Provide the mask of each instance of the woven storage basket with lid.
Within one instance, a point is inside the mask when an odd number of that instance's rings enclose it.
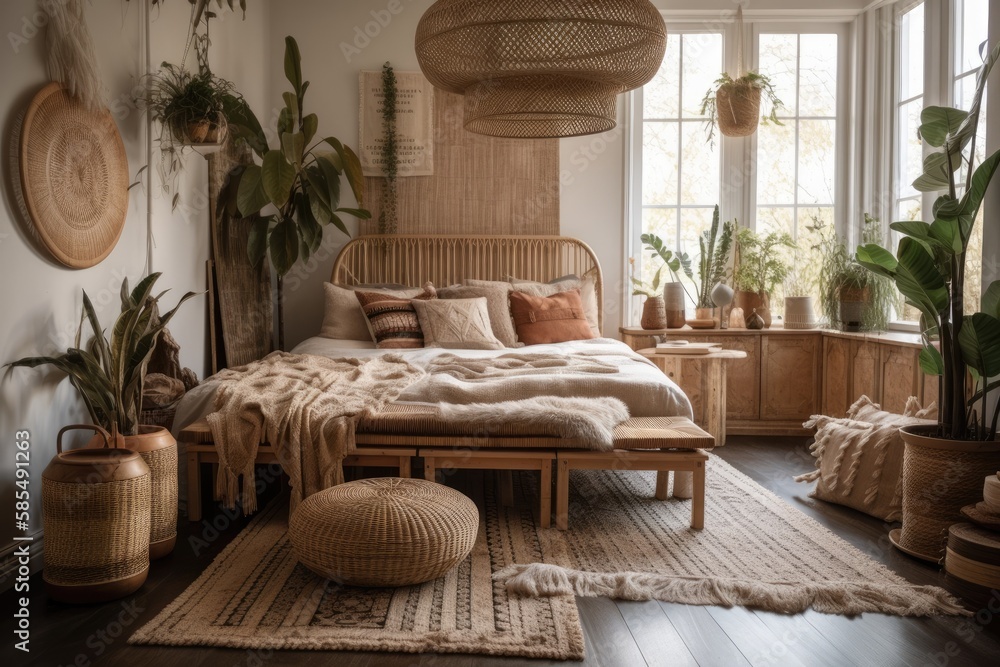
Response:
[[[324,577],[344,584],[362,586],[407,586],[439,578],[468,556],[475,543],[479,527],[479,512],[472,500],[452,488],[424,480],[396,478],[375,478],[355,481],[326,489],[305,499],[290,519],[288,534],[295,553],[305,566]]]
[[[59,601],[75,603],[96,603],[123,597],[137,590],[145,582],[149,565],[150,504],[151,483],[149,469],[138,453],[117,448],[87,449],[62,452],[62,438],[67,431],[77,429],[96,430],[109,442],[111,436],[98,426],[73,425],[60,430],[57,440],[57,454],[42,473],[43,522],[45,535],[43,580],[50,595]]]

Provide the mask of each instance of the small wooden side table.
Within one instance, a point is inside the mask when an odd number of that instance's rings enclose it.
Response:
[[[683,363],[695,361],[703,364],[703,385],[702,398],[704,402],[704,423],[698,424],[716,439],[716,446],[724,446],[726,437],[726,386],[727,380],[726,371],[727,361],[747,358],[746,352],[739,350],[721,350],[703,354],[677,354],[660,352],[653,348],[645,348],[637,352],[652,361],[671,379],[684,389],[681,385],[682,374],[681,369]]]

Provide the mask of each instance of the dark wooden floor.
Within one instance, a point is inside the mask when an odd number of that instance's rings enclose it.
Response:
[[[637,665],[694,665],[732,667],[751,665],[806,666],[880,665],[945,666],[1000,665],[1000,621],[988,609],[971,619],[945,618],[909,619],[870,614],[853,619],[810,612],[792,617],[738,608],[701,607],[653,602],[618,602],[601,598],[578,599],[587,645],[586,665],[628,666]],[[246,522],[219,514],[200,525],[182,524],[178,547],[172,556],[155,564],[141,593],[122,601],[94,607],[67,607],[46,600],[39,576],[33,582],[31,660],[12,649],[9,630],[3,633],[2,666],[15,665],[86,665],[191,667],[225,665],[263,666],[316,665],[401,667],[407,665],[446,667],[474,664],[484,666],[541,665],[541,661],[479,657],[327,652],[251,652],[221,649],[128,647],[124,639],[182,592]],[[805,439],[732,437],[719,454],[740,470],[913,583],[943,585],[943,576],[934,568],[906,557],[890,547],[883,523],[850,510],[808,499],[806,486],[793,483],[791,476],[811,468]],[[11,627],[9,612],[15,608],[12,590],[0,596],[6,627]]]

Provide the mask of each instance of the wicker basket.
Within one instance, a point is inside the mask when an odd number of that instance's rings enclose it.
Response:
[[[150,502],[151,483],[149,469],[137,453],[116,448],[88,449],[62,452],[62,437],[69,430],[80,429],[94,430],[102,434],[106,445],[111,435],[96,426],[75,425],[62,428],[57,437],[57,455],[42,473],[43,522],[45,535],[43,580],[50,595],[59,601],[74,603],[96,603],[115,599],[131,594],[145,582],[149,566]]]
[[[168,430],[159,426],[139,425],[139,435],[124,437],[125,448],[138,453],[150,469],[151,477],[151,514],[150,559],[155,560],[171,553],[175,546],[178,503],[178,462],[177,443]]]
[[[667,328],[667,319],[664,298],[660,296],[648,297],[644,302],[640,325],[643,330],[658,330]]]
[[[756,131],[760,120],[761,89],[750,85],[723,84],[716,92],[716,110],[719,129],[722,134],[729,137],[743,137],[751,135]]]
[[[407,586],[439,578],[467,557],[475,543],[479,527],[479,513],[474,503],[458,491],[425,480],[394,478],[378,478],[354,481],[321,491],[303,501],[291,518],[288,532],[290,541],[301,563],[321,576],[343,584],[363,586]]]

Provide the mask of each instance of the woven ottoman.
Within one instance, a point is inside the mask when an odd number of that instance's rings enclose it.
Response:
[[[347,585],[385,587],[413,585],[439,578],[468,556],[475,543],[479,526],[479,512],[473,501],[461,493],[445,486],[419,479],[377,478],[360,480],[336,486],[312,495],[302,502],[291,517],[288,532],[291,544],[300,562],[314,572],[328,579]]]

